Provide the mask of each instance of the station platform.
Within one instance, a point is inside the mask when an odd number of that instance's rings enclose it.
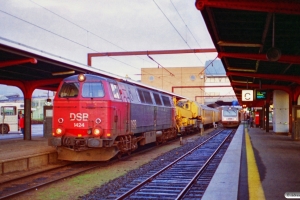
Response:
[[[43,125],[32,125],[32,140],[23,140],[23,135],[19,132],[10,132],[7,134],[0,134],[0,183],[15,178],[14,176],[20,176],[20,173],[12,173],[15,172],[22,171],[22,177],[42,170],[54,168],[66,163],[57,160],[57,153],[54,147],[48,146],[48,139],[43,136]]]
[[[285,199],[298,197],[300,200],[300,141],[293,141],[290,135],[278,135],[272,131],[268,132],[259,128],[251,128],[244,124],[241,124],[238,129],[219,166],[202,199],[206,200],[217,199],[238,199],[242,200],[247,199]]]
[[[300,194],[300,141],[293,141],[291,136],[283,135],[276,135],[273,131],[267,132],[259,128],[250,128],[243,124],[241,124],[238,129],[204,195],[202,199],[219,199],[242,199],[286,199],[284,195]],[[46,165],[51,168],[67,163],[55,163],[56,152],[54,148],[47,145],[47,138],[43,137],[40,127],[32,127],[32,132],[36,131],[38,132],[32,135],[32,140],[28,141],[23,140],[23,136],[18,133],[11,133],[4,135],[0,135],[0,173],[2,171],[0,183],[13,178],[14,173],[10,173],[10,170],[23,170],[24,167],[31,168],[35,170],[43,169],[37,165]],[[32,170],[25,169],[30,174]],[[56,164],[49,165],[49,162]]]
[[[4,160],[12,159],[14,158],[27,156],[27,155],[43,153],[48,152],[53,152],[56,150],[52,147],[48,146],[48,139],[44,137],[43,136],[43,125],[32,125],[32,140],[23,140],[23,135],[19,132],[10,132],[7,134],[0,134],[0,162]]]

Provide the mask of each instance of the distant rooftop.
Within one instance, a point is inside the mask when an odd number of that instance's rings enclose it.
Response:
[[[226,72],[224,67],[221,61],[221,60],[209,60],[205,62],[205,75],[208,76],[226,76]]]

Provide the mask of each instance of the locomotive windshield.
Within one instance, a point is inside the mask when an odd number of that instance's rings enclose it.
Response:
[[[103,86],[101,82],[87,82],[83,84],[82,91],[82,97],[87,97],[91,98],[96,97],[104,97],[104,91]]]
[[[78,96],[79,88],[79,84],[78,82],[74,82],[68,83],[69,82],[64,82],[64,83],[61,88],[59,92],[59,97],[68,98],[73,98]]]
[[[229,110],[223,110],[223,116],[228,117],[233,117],[237,116],[237,110],[227,109]]]
[[[84,82],[82,86],[82,97],[91,98],[100,97],[104,97],[104,91],[103,86],[101,82]],[[80,83],[76,82],[65,82],[62,86],[59,92],[59,97],[64,98],[73,98],[77,97],[80,92],[79,89]]]

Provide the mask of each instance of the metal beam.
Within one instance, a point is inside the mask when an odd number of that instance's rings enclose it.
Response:
[[[218,51],[214,48],[210,48],[208,49],[189,49],[171,50],[161,50],[143,51],[134,51],[116,52],[111,52],[93,53],[88,53],[88,64],[90,67],[92,63],[91,61],[92,57],[114,56],[123,56],[140,55],[144,55],[163,54],[176,54],[195,53],[214,53]]]
[[[223,52],[219,52],[218,55],[219,58],[227,57],[243,59],[254,60],[255,60],[267,61],[272,62],[268,60],[266,54],[259,54],[241,53],[233,53]],[[281,55],[281,57],[276,62],[286,63],[299,64],[300,64],[300,56],[288,55]]]
[[[253,73],[235,72],[226,72],[226,75],[229,76],[237,76],[248,77],[263,78],[261,79],[276,80],[281,81],[294,82],[300,84],[300,81],[299,76],[284,75],[270,74],[263,74]]]
[[[286,86],[276,85],[270,85],[264,84],[261,86],[261,90],[267,90],[265,89],[272,90],[282,90],[288,93],[292,93],[290,92],[292,91],[290,87]],[[244,86],[246,90],[246,88],[247,84],[243,83],[234,83],[233,81],[232,85],[233,87],[236,86]],[[258,84],[249,84],[247,85],[251,88],[258,89],[260,88],[260,85]]]
[[[174,89],[179,88],[181,89],[186,88],[209,88],[224,87],[233,87],[231,85],[225,86],[227,85],[218,85],[214,86],[172,86],[172,93],[174,93]]]
[[[27,63],[29,63],[36,64],[37,62],[38,61],[34,58],[26,58],[28,59],[13,60],[8,61],[4,61],[0,62],[0,67],[6,67],[16,65]]]
[[[300,13],[300,3],[296,2],[292,0],[279,1],[269,0],[260,1],[238,0],[240,1],[232,0],[213,0],[215,1],[209,0],[196,0],[195,5],[198,10],[203,10],[207,7],[211,7],[228,9],[243,10],[251,11],[268,12],[277,13],[290,14],[294,14],[299,15]]]

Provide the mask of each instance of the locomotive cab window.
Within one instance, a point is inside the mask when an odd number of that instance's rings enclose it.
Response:
[[[162,99],[165,106],[171,107],[171,104],[169,98],[165,96],[162,96]]]
[[[78,93],[79,83],[75,82],[71,83],[64,82],[59,92],[59,97],[66,98],[73,98],[78,96]]]
[[[82,87],[82,97],[88,97],[92,98],[99,97],[104,97],[104,91],[103,86],[101,82],[85,82]]]
[[[120,99],[120,97],[119,90],[117,85],[113,83],[110,83],[110,85],[113,95],[115,99]]]
[[[132,102],[134,99],[133,95],[131,91],[131,89],[129,89],[129,97]]]

